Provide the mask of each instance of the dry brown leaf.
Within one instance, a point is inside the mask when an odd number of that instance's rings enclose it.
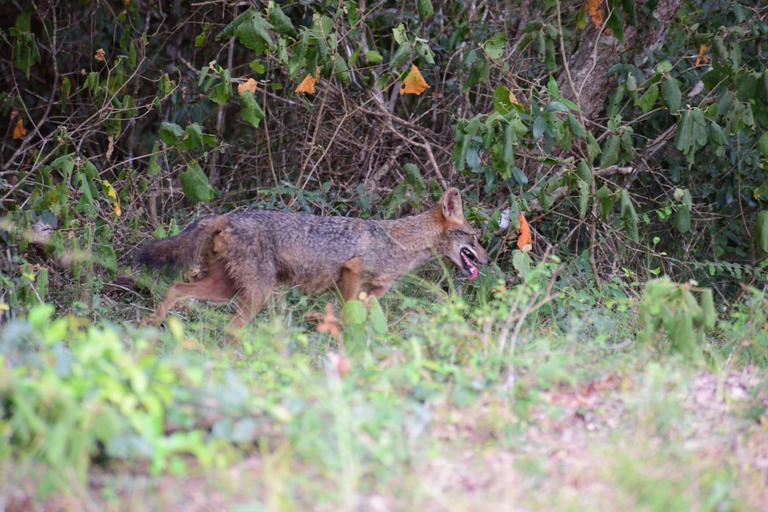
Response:
[[[341,334],[341,326],[334,314],[332,304],[328,302],[325,307],[326,312],[325,315],[320,316],[320,323],[315,330],[320,333],[327,332],[337,340],[340,344],[342,343]]]
[[[238,95],[242,95],[245,90],[249,91],[255,94],[257,87],[257,81],[250,77],[247,81],[238,85]]]
[[[295,91],[296,93],[315,94],[315,86],[317,79],[310,73],[308,73],[303,80],[296,89]]]
[[[520,219],[520,225],[518,230],[520,235],[517,241],[517,244],[520,250],[525,250],[525,246],[530,246],[532,242],[530,227],[524,215],[521,212]]]
[[[589,16],[593,22],[594,26],[598,28],[602,25],[603,21],[603,12],[602,8],[603,0],[585,0],[585,7]]]
[[[429,87],[416,66],[412,65],[410,70],[403,81],[400,90],[400,94],[413,94],[420,95]]]
[[[28,130],[23,127],[23,119],[19,118],[14,128],[13,135],[12,137],[14,140],[23,138],[26,134]]]
[[[697,66],[701,64],[702,62],[706,64],[710,61],[706,53],[708,49],[708,47],[707,46],[702,44],[700,47],[695,64]]]
[[[95,58],[98,61],[104,62],[105,60],[105,51],[101,48],[96,51]]]

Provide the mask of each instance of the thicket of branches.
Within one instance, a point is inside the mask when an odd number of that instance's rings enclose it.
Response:
[[[0,112],[6,127],[0,151],[0,201],[3,212],[4,288],[31,285],[29,297],[46,291],[50,265],[57,265],[56,279],[93,285],[95,277],[128,272],[135,247],[150,237],[173,233],[193,216],[247,206],[310,211],[314,213],[391,217],[425,206],[448,184],[463,188],[469,217],[485,229],[484,241],[501,269],[511,277],[543,253],[557,252],[587,278],[602,283],[617,277],[626,283],[660,273],[707,282],[729,299],[739,281],[764,282],[768,236],[768,134],[767,8],[762,1],[688,1],[445,2],[426,0],[402,2],[152,2],[144,0],[69,2],[46,0],[37,3],[7,2],[0,6]],[[519,254],[513,233],[522,211],[534,229],[533,252]],[[400,85],[415,64],[430,87],[421,95],[400,94]],[[316,80],[314,94],[295,92],[309,74]],[[26,300],[24,292],[0,296],[6,302]]]

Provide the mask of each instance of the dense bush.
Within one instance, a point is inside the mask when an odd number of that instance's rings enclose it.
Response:
[[[523,266],[513,244],[518,212],[527,213],[535,232],[533,256],[553,250],[598,283],[634,275],[642,279],[661,273],[714,285],[718,300],[733,298],[737,282],[764,283],[768,232],[765,198],[768,185],[768,73],[765,67],[766,7],[760,2],[547,2],[540,4],[434,2],[430,0],[369,5],[353,2],[237,5],[221,3],[55,2],[3,5],[0,108],[8,127],[1,150],[0,197],[5,212],[1,238],[7,247],[2,302],[17,305],[33,303],[66,282],[83,287],[79,300],[129,268],[133,248],[149,236],[173,233],[191,217],[210,211],[252,206],[358,216],[394,216],[422,206],[448,184],[458,184],[468,193],[468,217],[485,227],[484,241],[509,277]],[[414,64],[430,87],[421,95],[399,93]],[[511,227],[501,219],[509,207]],[[315,93],[296,92],[311,84]]]

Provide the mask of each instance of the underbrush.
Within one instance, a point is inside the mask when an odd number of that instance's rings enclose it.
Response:
[[[756,289],[718,318],[705,289],[661,279],[648,284],[640,301],[627,297],[601,301],[593,291],[571,287],[553,262],[535,267],[522,283],[509,289],[489,275],[465,294],[446,294],[435,287],[416,299],[409,293],[350,302],[334,311],[311,298],[299,307],[283,302],[249,328],[240,346],[224,344],[220,331],[226,320],[198,305],[188,324],[172,316],[164,329],[137,328],[131,323],[93,322],[74,315],[55,317],[53,306],[38,305],[24,318],[5,323],[0,334],[0,470],[8,501],[20,493],[37,505],[64,496],[97,506],[119,503],[156,508],[198,487],[217,490],[206,498],[227,507],[260,505],[280,509],[385,506],[399,508],[421,504],[463,508],[515,499],[536,508],[566,508],[584,500],[599,508],[644,507],[649,510],[742,509],[765,494],[756,483],[766,472],[750,455],[726,452],[723,442],[747,443],[768,450],[764,440],[768,394],[765,378],[768,342],[766,295]],[[609,485],[616,501],[599,494],[603,485]],[[583,484],[586,494],[570,495]],[[671,482],[658,493],[659,482]]]

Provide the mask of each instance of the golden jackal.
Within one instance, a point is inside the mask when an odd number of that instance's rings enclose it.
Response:
[[[357,298],[361,291],[378,296],[383,295],[400,276],[410,272],[438,256],[449,259],[471,279],[478,276],[478,265],[491,263],[487,253],[479,244],[475,232],[464,217],[459,190],[453,187],[443,194],[436,206],[423,213],[395,220],[382,221],[253,210],[206,217],[192,224],[177,236],[151,242],[145,246],[138,258],[139,263],[156,267],[171,266],[177,268],[200,261],[203,270],[201,277],[190,283],[174,282],[165,299],[147,323],[160,323],[175,303],[186,298],[216,301],[227,301],[237,296],[238,311],[226,329],[227,334],[236,335],[262,307],[276,285],[299,286],[306,291],[322,291],[337,288],[345,301]]]

